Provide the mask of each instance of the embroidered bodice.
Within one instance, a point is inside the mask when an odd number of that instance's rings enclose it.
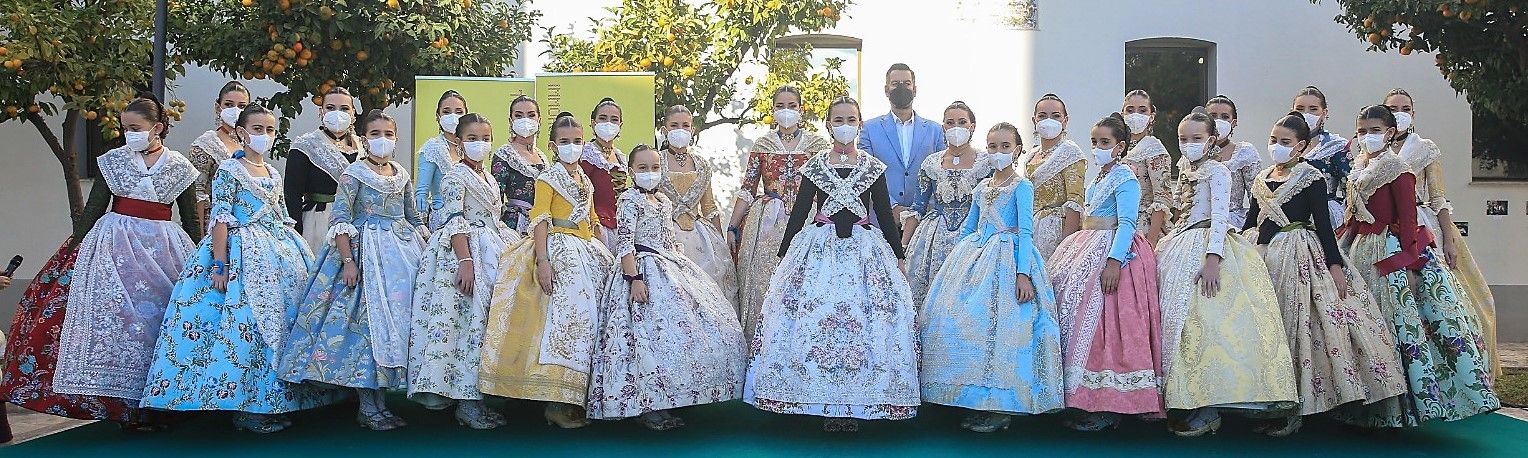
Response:
[[[232,156],[233,152],[228,150],[220,137],[217,128],[205,132],[192,141],[186,157],[200,174],[194,183],[197,202],[207,202],[210,198],[210,183],[220,163]]]
[[[1138,208],[1137,223],[1149,226],[1152,213],[1160,211],[1170,213],[1174,205],[1169,185],[1171,177],[1171,157],[1162,142],[1155,137],[1149,135],[1142,138],[1127,154],[1122,162],[1133,169],[1142,192]]]
[[[390,176],[381,175],[362,162],[356,162],[347,167],[340,177],[337,199],[331,218],[333,223],[331,232],[346,230],[345,224],[353,231],[364,225],[383,225],[392,229],[401,237],[411,234],[406,227],[418,226],[422,223],[407,192],[410,176],[398,162],[390,162],[395,174]]]
[[[1298,223],[1313,231],[1321,245],[1327,265],[1344,265],[1334,234],[1334,229],[1326,203],[1324,176],[1318,169],[1305,162],[1300,162],[1282,179],[1276,180],[1271,177],[1277,166],[1265,168],[1257,175],[1251,186],[1253,198],[1247,220],[1243,225],[1242,230],[1258,227],[1258,245],[1268,245],[1276,235]]]
[[[1441,158],[1443,152],[1433,141],[1422,138],[1415,133],[1410,133],[1402,144],[1399,154],[1417,177],[1416,191],[1418,204],[1426,210],[1435,214],[1445,210],[1452,211],[1453,207],[1447,198]]]
[[[546,162],[532,164],[510,144],[505,144],[494,152],[489,170],[498,185],[498,190],[504,203],[501,220],[512,229],[525,233],[531,231],[527,215],[534,202],[536,177],[547,167]],[[531,153],[540,157],[546,157],[540,150],[532,147]]]
[[[681,250],[670,219],[672,203],[665,194],[655,192],[656,202],[650,201],[645,194],[635,189],[629,189],[617,198],[617,227],[616,231],[618,243],[615,255],[617,259],[635,251],[635,246],[639,245],[656,250],[676,253]]]
[[[611,152],[616,156],[617,162],[607,161],[604,153],[595,141],[585,143],[580,165],[594,187],[594,206],[602,224],[608,231],[617,228],[617,197],[631,186],[628,167],[622,162],[621,152],[612,146]]]
[[[815,155],[803,165],[802,171],[804,179],[789,218],[778,255],[784,256],[796,234],[811,220],[819,225],[832,224],[838,238],[850,238],[855,225],[868,225],[873,213],[880,231],[898,259],[904,258],[900,230],[892,213],[885,173],[888,166],[866,152],[856,149],[856,162],[851,165],[835,165],[828,161],[829,154]]]
[[[1341,202],[1344,198],[1345,190],[1343,184],[1346,180],[1352,167],[1349,155],[1349,143],[1347,139],[1324,130],[1312,133],[1312,138],[1316,143],[1315,147],[1308,151],[1304,156],[1312,165],[1325,174],[1325,180],[1328,186],[1327,193],[1330,200]]]
[[[970,161],[971,167],[966,169],[943,167],[944,151],[930,155],[925,158],[918,171],[918,193],[910,210],[917,213],[922,220],[930,220],[944,215],[945,231],[954,231],[960,228],[972,204],[973,191],[978,183],[993,173],[993,168],[984,151],[973,149],[962,161]]]
[[[713,193],[711,183],[712,172],[709,164],[700,158],[692,148],[691,155],[695,167],[695,171],[683,172],[673,171],[669,169],[667,160],[661,160],[663,177],[658,189],[669,197],[673,205],[673,219],[681,230],[690,231],[696,221],[705,221],[720,213]]]
[[[1232,228],[1230,224],[1229,201],[1231,181],[1231,172],[1223,163],[1206,158],[1196,167],[1185,160],[1180,162],[1180,187],[1193,187],[1193,202],[1184,202],[1185,208],[1181,210],[1185,216],[1176,229],[1181,231],[1203,222],[1208,221],[1210,231],[1206,253],[1221,254],[1226,233]]]
[[[1049,151],[1042,150],[1037,146],[1019,158],[1019,164],[1023,165],[1025,175],[1035,187],[1035,213],[1038,218],[1063,209],[1069,209],[1082,213],[1085,192],[1085,178],[1087,166],[1084,153],[1077,143],[1066,138]]]
[[[238,159],[228,159],[221,163],[212,184],[212,205],[209,218],[213,222],[226,224],[231,231],[243,227],[260,225],[274,228],[293,223],[283,204],[281,177],[271,165],[264,164],[268,177],[254,177]]]
[[[1235,147],[1232,157],[1227,161],[1221,161],[1231,173],[1230,188],[1229,209],[1232,219],[1230,223],[1233,227],[1240,226],[1246,216],[1251,198],[1249,190],[1261,166],[1261,158],[1257,150],[1250,142],[1237,142],[1227,147]]]
[[[817,153],[831,149],[831,143],[820,135],[803,129],[798,144],[794,147],[787,147],[780,138],[778,131],[772,131],[756,140],[747,158],[741,187],[738,192],[742,200],[749,201],[764,196],[782,200],[788,212],[794,202],[802,179],[801,168],[809,158]]]
[[[598,216],[593,209],[593,186],[580,169],[577,174],[571,173],[560,163],[548,167],[538,176],[535,184],[537,196],[529,215],[530,219],[529,227],[533,228],[543,222],[550,222],[549,232],[568,234],[587,239],[593,238],[593,227],[599,225]]]
[[[1122,164],[1117,164],[1105,172],[1101,172],[1093,185],[1086,189],[1087,204],[1084,214],[1091,217],[1115,218],[1116,224],[1113,240],[1109,252],[1109,257],[1120,261],[1122,266],[1135,256],[1130,251],[1136,229],[1138,210],[1141,200],[1141,187],[1134,171],[1129,167]]]
[[[503,207],[497,184],[491,174],[475,170],[465,164],[457,163],[452,166],[442,180],[440,192],[443,203],[439,215],[447,219],[442,230],[451,235],[470,232],[474,228],[502,228],[503,232],[509,229],[499,220]]]
[[[453,167],[456,163],[450,158],[449,145],[444,135],[438,135],[426,141],[419,150],[416,163],[418,167],[419,174],[416,178],[414,196],[416,208],[425,211],[441,207],[442,200],[439,194],[440,185],[444,177]]]

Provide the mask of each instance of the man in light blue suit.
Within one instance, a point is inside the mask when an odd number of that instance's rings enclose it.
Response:
[[[896,63],[887,70],[884,90],[893,108],[891,112],[866,121],[858,142],[858,148],[868,152],[888,166],[885,174],[896,217],[900,222],[902,213],[911,206],[918,190],[918,168],[928,155],[946,149],[943,131],[940,123],[917,115],[912,107],[917,89],[915,75],[911,68],[903,63]]]

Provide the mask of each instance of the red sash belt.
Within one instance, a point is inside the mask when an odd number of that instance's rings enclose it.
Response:
[[[128,216],[151,220],[170,221],[172,214],[172,206],[168,204],[141,200],[114,195],[112,211],[116,213]]]

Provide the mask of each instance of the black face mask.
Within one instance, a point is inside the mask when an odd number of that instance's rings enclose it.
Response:
[[[893,107],[900,109],[910,108],[914,98],[915,94],[911,88],[904,86],[899,86],[892,89],[888,97]]]

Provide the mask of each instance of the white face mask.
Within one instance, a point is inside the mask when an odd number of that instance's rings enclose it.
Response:
[[[1281,164],[1289,162],[1293,159],[1293,155],[1294,149],[1289,146],[1281,145],[1276,143],[1268,145],[1269,152],[1272,159],[1275,164]]]
[[[1094,163],[1101,166],[1110,163],[1116,159],[1112,149],[1093,148],[1092,151],[1092,159]]]
[[[1136,133],[1145,132],[1150,122],[1151,118],[1147,114],[1141,113],[1132,113],[1125,115],[1125,121],[1132,133]]]
[[[241,112],[241,109],[236,107],[230,107],[222,109],[219,113],[219,116],[222,123],[231,128],[236,126],[238,118]]]
[[[353,120],[350,114],[345,112],[336,110],[325,113],[323,117],[323,124],[330,132],[337,133],[341,133],[350,127]]]
[[[565,163],[575,163],[582,155],[583,146],[582,145],[571,143],[566,144],[560,144],[556,146],[556,154],[559,161]]]
[[[685,148],[689,147],[693,137],[693,134],[687,129],[671,129],[666,133],[665,137],[669,145],[675,148]]]
[[[1321,121],[1321,117],[1313,113],[1307,113],[1302,113],[1302,116],[1313,134],[1314,133],[1319,130],[1318,127]]]
[[[798,125],[802,118],[801,113],[797,110],[782,108],[774,111],[773,116],[774,122],[782,128],[792,128]]]
[[[995,170],[1000,170],[1008,168],[1014,162],[1014,154],[1011,152],[992,152],[987,155],[989,162]]]
[[[1395,112],[1394,115],[1397,125],[1397,130],[1403,132],[1404,132],[1411,128],[1413,123],[1413,117],[1410,113],[1402,112]]]
[[[385,137],[372,138],[367,140],[367,151],[372,157],[379,158],[386,158],[392,156],[394,150],[396,146],[396,140]]]
[[[1059,120],[1052,118],[1047,118],[1041,120],[1035,124],[1035,128],[1038,135],[1043,139],[1049,140],[1054,139],[1061,134],[1064,128]]]
[[[515,135],[521,137],[528,137],[534,135],[539,129],[539,122],[533,118],[519,118],[513,120],[511,126]]]
[[[1226,138],[1230,136],[1234,128],[1230,121],[1222,119],[1215,119],[1214,122],[1217,132],[1221,138]]]
[[[964,127],[953,127],[945,130],[945,139],[949,146],[954,147],[963,146],[970,140],[972,132],[968,129]]]
[[[1207,143],[1180,143],[1180,150],[1183,156],[1191,162],[1204,158],[1207,153]]]
[[[247,146],[250,152],[263,155],[269,151],[274,142],[274,137],[264,134],[258,135],[251,135],[248,142]]]
[[[651,171],[649,172],[637,172],[632,175],[634,184],[639,187],[650,191],[656,189],[662,178],[662,172]]]
[[[1377,152],[1383,150],[1386,145],[1386,140],[1383,133],[1371,133],[1363,135],[1359,140],[1364,152]]]
[[[446,133],[455,134],[462,115],[453,113],[449,114],[440,115],[439,121],[439,125],[442,131]]]
[[[857,136],[858,132],[858,126],[851,124],[842,124],[831,128],[831,133],[836,143],[847,145],[853,143]]]
[[[464,153],[467,158],[476,162],[481,162],[487,157],[492,146],[491,142],[487,141],[470,141],[463,143]]]
[[[152,133],[147,131],[136,132],[134,131],[127,131],[123,133],[127,148],[135,152],[142,152],[147,150],[151,144]]]
[[[600,122],[595,124],[593,128],[595,133],[596,137],[603,141],[608,142],[612,141],[620,134],[621,126],[612,122]]]

